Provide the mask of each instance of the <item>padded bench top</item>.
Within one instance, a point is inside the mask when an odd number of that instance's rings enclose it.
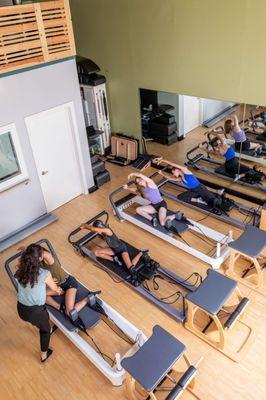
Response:
[[[229,246],[230,247],[246,255],[254,258],[259,256],[263,250],[266,246],[266,232],[256,227],[252,226],[247,226],[245,230],[238,239],[230,243]]]
[[[153,391],[158,385],[173,366],[178,359],[182,356],[185,350],[185,345],[158,325],[153,328],[153,334],[133,356],[123,359],[121,363],[123,367],[143,388],[149,392]]]
[[[153,227],[152,222],[141,216],[137,214],[134,214],[134,218],[146,224],[154,229],[158,230],[158,231],[168,235],[174,234],[174,231],[171,232],[171,229],[167,230],[167,229],[163,227],[158,223],[158,226],[155,228]],[[188,224],[185,222],[174,220],[172,226],[177,230],[179,234],[181,234],[187,231],[189,228]],[[167,215],[171,215],[175,213],[171,212],[170,210],[167,214]]]
[[[219,312],[226,301],[234,290],[237,285],[237,282],[223,275],[218,272],[208,268],[207,276],[200,285],[194,292],[190,293],[186,296],[186,299],[206,311],[210,314],[215,315]]]

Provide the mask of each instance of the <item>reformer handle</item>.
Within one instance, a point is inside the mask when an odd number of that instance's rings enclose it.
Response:
[[[225,321],[224,327],[228,329],[229,329],[239,316],[243,311],[244,309],[247,305],[249,301],[250,300],[246,297],[244,297],[240,302],[236,308],[232,313],[226,322]]]
[[[107,223],[109,219],[109,217],[108,213],[104,210],[86,222],[86,224],[92,224],[95,220],[99,219],[105,215],[106,216],[106,220],[105,223]],[[75,241],[71,240],[71,237],[75,235],[80,231],[82,230],[79,225],[79,227],[72,231],[68,236],[68,242],[73,245],[75,245]]]
[[[191,365],[184,373],[180,378],[174,387],[165,399],[166,400],[174,400],[178,399],[180,394],[185,390],[187,386],[196,374],[198,365],[202,362],[203,358],[202,356],[196,363],[195,365]]]
[[[196,375],[197,371],[196,367],[192,365],[192,366],[189,367],[181,377],[175,386],[168,395],[165,400],[173,400],[177,399],[180,394],[184,391],[186,387],[193,378]]]

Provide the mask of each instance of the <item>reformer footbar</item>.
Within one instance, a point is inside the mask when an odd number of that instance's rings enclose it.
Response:
[[[219,268],[221,265],[229,255],[229,251],[227,245],[232,239],[232,230],[226,236],[191,219],[182,219],[179,221],[174,220],[173,225],[173,229],[169,230],[159,225],[159,226],[155,228],[150,221],[135,213],[128,210],[132,206],[148,205],[151,203],[140,196],[133,194],[125,195],[116,201],[115,197],[126,189],[122,186],[110,194],[109,198],[115,214],[121,222],[126,220],[136,225],[173,245],[178,248],[209,264],[215,269]],[[182,236],[184,231],[188,231],[195,235],[199,235],[198,237],[204,241],[210,240],[214,242],[212,250],[215,254],[212,256],[192,247]],[[126,184],[129,186],[135,182],[131,181]],[[168,212],[174,214],[173,210]]]
[[[123,357],[127,356],[134,354],[138,349],[147,339],[145,335],[121,315],[87,288],[78,281],[77,298],[77,302],[92,294],[92,307],[85,306],[78,314],[80,320],[78,325],[74,322],[63,313],[47,304],[47,308],[51,320],[68,339],[111,381],[114,386],[120,386],[123,382],[125,378],[125,372],[121,365],[121,361]],[[115,331],[118,335],[129,343],[131,347],[126,354],[122,356],[118,353],[115,354],[114,360],[102,352],[90,334],[90,330],[98,325],[102,320],[108,324],[111,329]],[[8,259],[5,264],[5,268],[14,287],[17,290],[18,285],[13,272],[15,265],[22,252],[19,252]],[[60,262],[50,242],[46,239],[42,239],[35,243],[46,247],[52,254],[55,259]],[[88,336],[91,340],[94,346],[90,345],[79,333],[80,329],[86,332]],[[53,298],[60,303],[63,298],[58,296]],[[111,365],[107,360],[112,361]]]
[[[105,271],[112,274],[116,278],[118,283],[123,282],[144,297],[156,305],[175,319],[183,323],[186,316],[184,300],[184,296],[181,291],[189,292],[195,290],[200,278],[198,273],[192,274],[188,279],[183,279],[151,259],[147,263],[140,261],[136,267],[136,273],[133,277],[124,265],[119,265],[116,263],[96,257],[93,252],[89,247],[93,242],[99,235],[91,232],[80,237],[81,228],[79,227],[69,234],[68,240],[77,252],[81,255],[89,258]],[[168,283],[176,288],[171,295],[164,297],[159,295],[160,282]],[[86,224],[92,224],[95,220],[104,219],[106,224],[108,220],[108,215],[106,211],[103,211],[89,220]],[[130,257],[132,258],[140,251],[128,243],[124,242],[126,244]],[[173,306],[181,299],[180,310]],[[193,276],[196,283],[188,282]],[[155,288],[156,294],[151,289],[151,284]]]
[[[248,298],[244,300],[239,290],[235,281],[217,272],[210,269],[207,270],[207,276],[203,281],[198,273],[191,274],[187,279],[183,280],[162,266],[157,266],[156,270],[152,272],[152,277],[140,277],[137,286],[132,282],[127,270],[119,266],[114,263],[96,258],[93,253],[87,246],[92,241],[87,237],[85,242],[82,237],[76,240],[75,237],[82,229],[78,228],[70,234],[68,240],[76,250],[82,255],[88,257],[95,262],[105,271],[109,272],[118,279],[117,283],[123,282],[164,311],[179,322],[184,322],[185,326],[190,330],[233,360],[238,361],[242,353],[235,356],[232,352],[228,352],[226,347],[228,339],[229,328],[232,328],[242,314],[248,302]],[[209,338],[209,332],[198,333],[194,319],[197,309],[202,309],[200,310],[213,319],[219,334],[219,339],[217,343]],[[149,285],[157,285],[160,279],[164,280],[177,286],[178,290],[174,293],[166,298],[168,302],[151,292]],[[233,312],[229,313],[225,304],[234,293],[236,292],[239,302],[235,304]],[[181,308],[181,312],[174,308],[175,299],[172,301],[169,300],[173,295],[182,300]],[[103,211],[88,221],[87,223],[92,223],[95,219],[104,218],[108,218],[107,212]],[[225,311],[228,320],[225,326],[219,321],[220,313]],[[250,331],[248,338],[238,351],[237,353],[250,342],[253,335],[252,329],[248,327]],[[134,256],[138,250],[127,244],[128,249],[130,256]],[[195,285],[189,283],[189,280],[193,275],[196,279]],[[180,288],[187,293],[181,295]],[[144,266],[139,266],[140,272]],[[242,325],[249,326],[244,321]]]
[[[191,196],[186,195],[189,191],[185,186],[185,185],[179,182],[174,182],[165,178],[163,178],[156,182],[156,183],[162,195],[169,199],[193,209],[202,212],[208,216],[212,216],[220,220],[229,224],[237,227],[244,228],[248,224],[259,226],[261,217],[261,213],[257,209],[253,208],[249,208],[238,202],[232,200],[228,198],[224,195],[225,202],[227,207],[225,210],[222,208],[218,209],[214,209],[207,205],[204,205],[200,203],[190,201]],[[239,216],[245,215],[243,222],[239,219],[233,218],[230,215],[230,211],[233,209],[239,211]],[[157,172],[150,176],[151,180],[157,177],[160,177]],[[168,187],[177,191],[177,195],[172,193],[168,191]],[[227,191],[224,189],[224,193]]]
[[[195,169],[206,173],[212,175],[220,177],[223,179],[236,183],[240,185],[245,186],[265,192],[266,192],[266,186],[257,183],[253,184],[249,183],[248,181],[243,178],[236,180],[236,177],[228,173],[225,169],[224,163],[210,157],[206,157],[201,153],[196,154],[192,158],[192,154],[196,152],[199,148],[199,144],[197,146],[188,151],[186,155],[188,162],[187,164]],[[214,168],[207,167],[199,164],[201,161],[205,162],[209,164],[213,165]],[[238,196],[244,198],[243,194],[239,193]],[[206,141],[201,144],[209,144]]]
[[[226,274],[231,277],[232,277],[250,288],[254,289],[265,296],[265,278],[264,274],[266,266],[266,231],[255,227],[247,227],[247,229],[241,234],[239,238],[230,244],[230,256],[228,269],[226,270]],[[245,259],[249,261],[250,265],[239,273],[237,270],[237,261],[240,259]]]

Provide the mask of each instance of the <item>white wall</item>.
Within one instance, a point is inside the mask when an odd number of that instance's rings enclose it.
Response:
[[[203,98],[202,97],[202,102],[203,118],[202,122],[210,118],[212,118],[216,115],[221,112],[228,107],[230,107],[234,105],[236,103],[209,99]]]
[[[82,107],[75,61],[76,60],[72,59],[24,72],[5,76],[0,79],[0,126],[15,123],[29,174],[30,182],[26,185],[23,183],[0,194],[0,239],[46,213],[45,205],[28,136],[24,119],[25,117],[65,103],[73,101],[77,120],[79,135],[81,143],[83,160],[86,172],[86,178],[88,187],[93,186],[93,180]],[[62,151],[64,151],[64,145],[62,142]]]

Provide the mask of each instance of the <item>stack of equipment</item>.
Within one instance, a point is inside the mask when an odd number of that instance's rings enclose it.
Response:
[[[160,143],[169,145],[174,143],[177,142],[178,138],[177,131],[177,124],[173,115],[167,113],[163,113],[162,115],[154,119],[150,122],[149,131],[149,136],[153,138],[155,141]]]
[[[105,166],[105,162],[102,160],[96,155],[92,155],[91,158],[92,169],[93,173],[94,180],[95,186],[89,191],[91,192],[96,190],[105,183],[109,181],[110,181],[110,175],[108,170],[106,170]]]
[[[135,161],[138,157],[139,151],[139,143],[138,139],[126,135],[122,133],[118,133],[111,137],[111,154],[107,157],[108,161],[122,166],[128,165]]]

